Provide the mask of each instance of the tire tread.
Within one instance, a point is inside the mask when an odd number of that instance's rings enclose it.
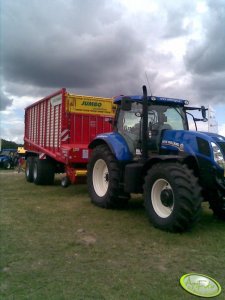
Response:
[[[199,221],[201,213],[201,202],[202,204],[201,190],[197,179],[192,172],[186,165],[182,165],[178,163],[158,163],[150,169],[145,179],[144,187],[145,201],[145,205],[147,209],[148,217],[155,227],[169,231],[174,232],[182,232],[187,230]],[[152,178],[158,174],[166,174],[161,176],[172,182],[176,189],[175,204],[176,207],[170,216],[164,220],[155,213],[153,208],[150,203],[149,191],[149,184],[154,182]]]

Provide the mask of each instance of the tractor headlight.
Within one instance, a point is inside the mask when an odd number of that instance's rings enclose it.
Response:
[[[211,142],[211,147],[212,145],[214,159],[217,164],[222,168],[225,169],[225,161],[222,153],[219,147],[219,145],[218,147],[215,143]]]

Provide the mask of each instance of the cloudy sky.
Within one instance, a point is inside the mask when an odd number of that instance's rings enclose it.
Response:
[[[122,94],[141,94],[141,86],[146,83],[146,73],[150,82],[152,93],[155,95],[188,99],[192,106],[199,105],[210,105],[214,108],[219,126],[219,132],[225,136],[225,0],[185,0],[179,1],[155,0],[20,0],[0,0],[1,40],[1,62],[0,66],[1,78],[0,106],[1,130],[0,134],[2,138],[22,143],[24,125],[23,120],[24,108],[35,101],[63,87],[67,88],[69,92],[88,95],[111,96]]]

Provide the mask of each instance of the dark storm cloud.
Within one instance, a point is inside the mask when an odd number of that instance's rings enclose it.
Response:
[[[0,92],[0,111],[4,111],[7,107],[12,105],[13,99],[8,98],[1,90]]]
[[[209,11],[202,24],[203,30],[203,35],[201,40],[195,41],[190,41],[185,58],[186,66],[188,70],[194,73],[205,75],[211,74],[217,72],[225,72],[225,32],[224,28],[225,20],[225,0],[212,1],[208,1],[208,7]]]
[[[196,1],[173,1],[157,0],[158,10],[150,13],[144,12],[130,15],[118,1],[96,0],[48,0],[44,1],[34,0],[3,0],[1,16],[2,28],[2,41],[3,75],[5,91],[13,95],[40,97],[47,95],[61,87],[67,87],[71,91],[76,93],[109,96],[125,93],[134,94],[141,93],[141,87],[146,81],[145,72],[149,73],[149,79],[153,92],[168,96],[199,98],[204,96],[208,102],[212,99],[211,95],[218,83],[218,76],[213,76],[209,79],[208,75],[221,72],[220,79],[222,83],[224,65],[225,33],[223,29],[225,0],[208,1],[208,10],[204,18],[196,13]],[[184,62],[175,56],[172,49],[166,49],[166,43],[174,42],[174,47],[179,47],[176,41],[180,38],[189,39],[193,31],[193,21],[196,17],[202,19],[203,34],[201,39],[189,42]],[[222,96],[218,95],[216,102],[220,101]],[[171,77],[166,74],[170,72],[175,74]],[[219,90],[224,94],[222,84]]]
[[[189,17],[189,18],[193,16],[194,7],[195,3],[191,1],[187,2],[181,1],[173,1],[173,3],[169,2],[168,0],[165,4],[166,8],[165,13],[166,11],[166,19],[163,36],[165,38],[176,38],[178,37],[187,35],[190,31],[191,29],[191,25],[187,26],[184,21],[185,17]]]
[[[187,71],[191,73],[191,87],[199,101],[204,101],[205,104],[214,104],[225,103],[225,32],[224,28],[225,20],[225,0],[214,1],[210,0],[206,2],[208,6],[208,10],[202,20],[202,38],[198,40],[191,40],[187,46],[186,55],[184,56],[184,60]]]
[[[224,103],[225,105],[225,73],[218,73],[213,75],[213,77],[209,75],[207,76],[202,76],[197,74],[193,75],[192,86],[193,89],[197,92],[199,99],[200,102],[207,104],[215,104]]]
[[[19,4],[13,1],[5,2],[3,23],[8,32],[3,31],[3,45],[4,79],[10,83],[47,87],[59,87],[64,86],[68,87],[89,88],[99,86],[101,82],[110,83],[121,80],[124,75],[131,77],[143,67],[142,55],[146,48],[139,38],[134,28],[130,27],[120,19],[122,14],[105,0],[91,1],[47,1],[43,2],[23,0]],[[55,7],[63,7],[63,15],[60,10],[54,11]]]

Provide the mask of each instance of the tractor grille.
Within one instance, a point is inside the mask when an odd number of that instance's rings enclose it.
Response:
[[[209,143],[203,139],[198,137],[197,136],[197,141],[199,152],[204,155],[209,156],[210,156],[210,150]]]
[[[225,142],[217,142],[222,152],[224,157],[225,157]]]

